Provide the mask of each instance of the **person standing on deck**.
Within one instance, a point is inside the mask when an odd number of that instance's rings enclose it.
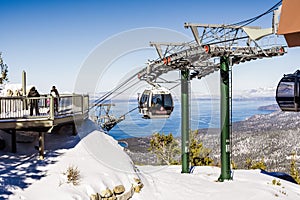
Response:
[[[52,86],[52,88],[50,92],[50,94],[53,98],[54,96],[54,111],[57,112],[58,112],[58,105],[59,97],[59,93],[55,86]]]
[[[39,101],[38,99],[32,99],[28,100],[30,101],[30,116],[34,115],[33,114],[33,109],[35,109],[35,114],[38,115],[40,114],[39,111],[38,105]],[[29,92],[28,95],[28,97],[40,97],[40,95],[36,89],[35,87],[32,87]]]

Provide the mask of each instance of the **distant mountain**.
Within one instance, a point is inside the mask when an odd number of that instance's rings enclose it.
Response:
[[[258,98],[263,98],[261,97],[267,98],[265,97],[271,98],[275,98],[276,94],[276,87],[266,87],[268,88],[261,87],[263,88],[259,88],[247,90],[233,90],[233,98],[237,99],[241,99]]]
[[[232,95],[233,99],[234,100],[255,99],[274,100],[276,95],[276,87],[260,87],[262,88],[257,88],[245,90],[234,90],[234,87]],[[193,92],[191,96],[192,99],[220,99],[220,94],[213,94],[199,93]],[[137,101],[137,95],[130,96],[126,96],[126,94],[121,94],[123,95],[113,95],[113,101]],[[98,92],[100,93],[96,93],[90,94],[90,99],[97,99],[104,96],[107,92]],[[111,96],[107,99],[110,100]]]
[[[272,111],[276,111],[280,110],[280,107],[276,104],[271,104],[273,105],[262,106],[258,107],[258,110]]]
[[[233,87],[232,96],[234,100],[253,99],[263,99],[261,98],[268,99],[275,99],[276,93],[276,87],[263,87],[259,88],[256,88],[244,90],[235,90]],[[193,93],[193,98],[198,99],[218,99],[220,98],[220,94],[215,94],[197,93]]]

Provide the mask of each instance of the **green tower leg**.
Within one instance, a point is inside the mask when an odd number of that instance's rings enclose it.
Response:
[[[189,173],[189,123],[190,118],[189,111],[189,83],[190,85],[189,76],[189,71],[190,70],[186,69],[185,70],[181,70],[181,139],[182,143],[181,147],[182,155],[181,160],[182,158],[182,173]]]
[[[231,179],[230,157],[230,108],[229,103],[230,99],[229,88],[229,58],[224,56],[223,55],[220,59],[220,76],[221,106],[221,117],[220,121],[221,137],[221,174],[218,181],[222,181]]]

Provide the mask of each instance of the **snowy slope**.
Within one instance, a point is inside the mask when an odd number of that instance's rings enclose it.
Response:
[[[98,131],[94,131],[82,139],[79,144],[72,149],[68,150],[57,160],[55,164],[49,166],[46,177],[42,178],[23,191],[17,190],[15,195],[9,199],[41,199],[61,199],[65,200],[70,199],[89,199],[91,194],[95,194],[107,188],[112,188],[121,184],[125,186],[129,190],[134,182],[134,178],[138,178],[138,175],[134,172],[134,167],[129,157],[123,151],[116,141],[109,136]],[[69,166],[74,166],[79,169],[81,177],[79,186],[75,186],[67,182],[67,178],[64,174]]]
[[[288,199],[292,200],[300,199],[300,186],[280,179],[276,178],[276,183],[280,180],[281,185],[273,185],[272,182],[275,178],[273,177],[261,174],[259,170],[238,170],[234,171],[234,176],[232,181],[216,182],[220,174],[220,168],[216,167],[196,167],[193,174],[180,174],[181,166],[175,166],[161,167],[143,166],[138,168],[140,168],[145,184],[143,191],[140,195],[140,199],[177,199],[175,200],[187,199],[232,200],[249,200]]]
[[[140,178],[144,185],[140,193],[134,193],[132,200],[151,200],[156,199],[161,200],[176,199],[207,199],[214,200],[221,199],[226,200],[265,199],[282,199],[293,200],[300,199],[300,186],[280,179],[280,185],[272,184],[272,182],[275,178],[277,184],[279,179],[262,174],[257,170],[236,170],[232,181],[216,182],[220,174],[220,168],[216,167],[196,167],[192,174],[181,174],[181,166],[138,166],[137,168],[132,164],[131,160],[113,138],[97,130],[91,129],[90,134],[79,134],[82,138],[75,147],[67,149],[58,149],[54,152],[59,156],[51,158],[51,162],[37,162],[34,157],[27,155],[28,159],[23,157],[23,162],[17,165],[12,164],[11,171],[22,176],[24,169],[32,166],[29,162],[36,162],[38,166],[34,169],[43,175],[38,178],[34,177],[28,175],[25,181],[8,188],[13,194],[9,195],[9,199],[22,199],[27,200],[44,199],[67,200],[69,199],[86,200],[90,199],[91,194],[99,193],[106,188],[112,188],[117,185],[123,184],[127,192],[134,183],[134,178]],[[66,176],[63,174],[69,166],[77,166],[81,174],[80,184],[75,186],[67,182]],[[4,159],[10,156],[1,156],[2,162],[6,162],[8,167],[11,159]],[[48,149],[56,143],[61,142],[61,140],[52,140],[52,145],[49,138],[49,142]],[[0,180],[7,178],[4,174],[0,174]],[[88,128],[86,124],[83,129]],[[86,129],[82,132],[89,132]]]

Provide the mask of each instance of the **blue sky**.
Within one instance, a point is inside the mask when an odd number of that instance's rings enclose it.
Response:
[[[99,44],[116,34],[133,29],[147,27],[159,27],[178,31],[191,37],[190,31],[183,28],[184,22],[226,24],[237,22],[259,15],[278,2],[278,0],[227,1],[218,0],[212,1],[189,0],[185,1],[141,1],[133,0],[129,1],[63,0],[41,0],[0,0],[0,22],[1,26],[0,37],[0,49],[5,62],[9,67],[9,79],[11,83],[21,82],[21,74],[24,69],[27,73],[28,84],[34,84],[43,93],[47,93],[52,85],[56,85],[60,91],[73,91],[75,81],[85,60]],[[275,87],[282,74],[293,72],[297,69],[299,49],[293,47],[285,57],[256,61],[238,66],[234,68],[234,85],[236,89],[264,87]],[[255,24],[264,27],[271,26],[270,17]],[[149,58],[139,56],[138,60],[142,66]],[[126,61],[123,65],[123,70],[126,71]]]

